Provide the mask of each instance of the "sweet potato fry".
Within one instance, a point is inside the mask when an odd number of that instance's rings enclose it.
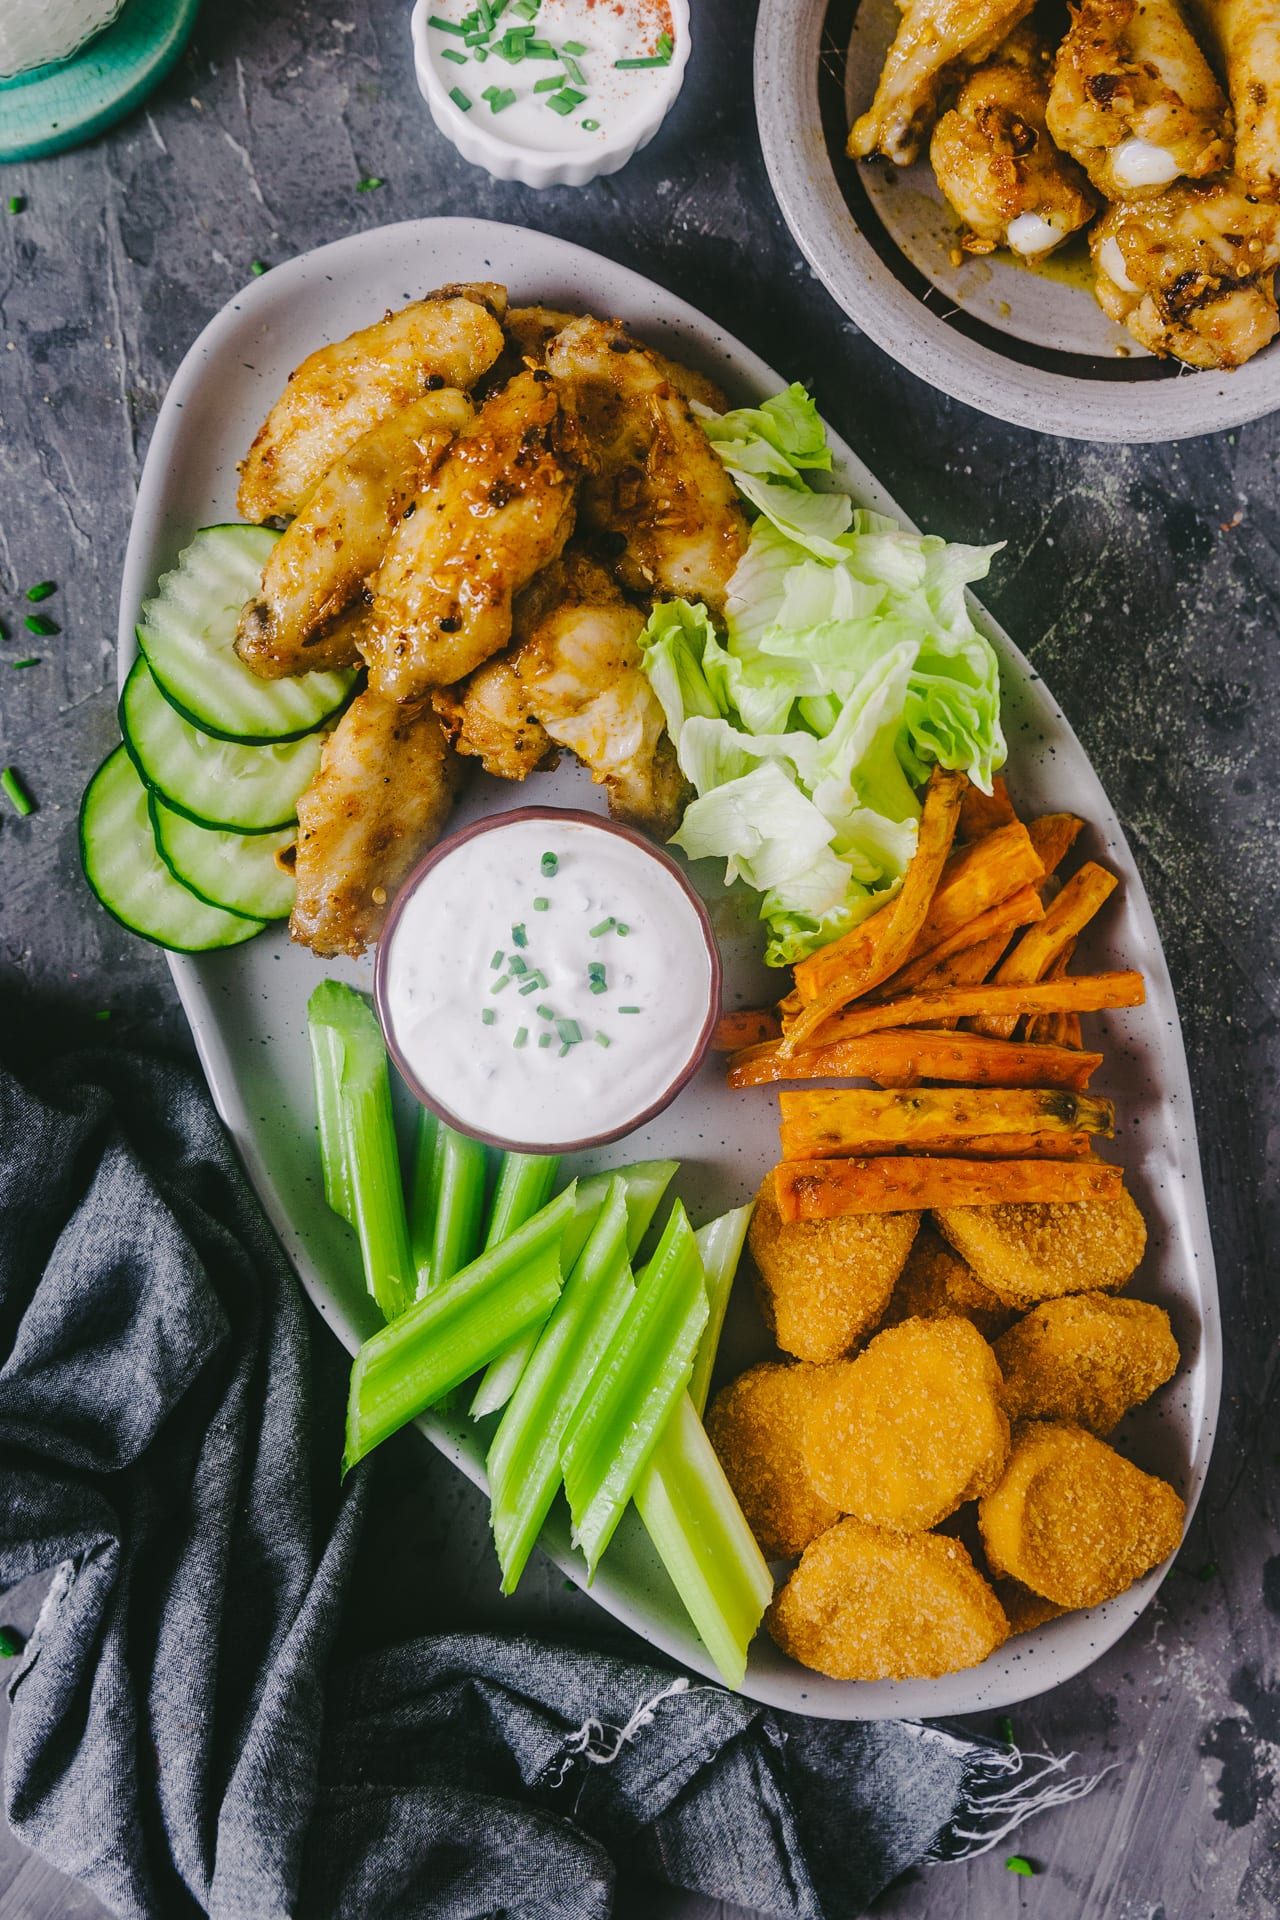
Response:
[[[1003,776],[995,775],[993,781],[992,792],[990,796],[971,783],[963,797],[956,838],[962,843],[972,842],[999,828],[1013,823],[1017,818]]]
[[[780,1093],[782,1157],[787,1160],[874,1155],[896,1150],[963,1152],[966,1140],[991,1141],[975,1152],[1018,1154],[1024,1146],[1001,1147],[1000,1140],[1007,1135],[1014,1144],[1044,1138],[1072,1139],[1092,1134],[1111,1135],[1115,1129],[1113,1102],[1057,1089],[943,1088],[909,1090],[819,1089]]]
[[[1104,1056],[1045,1045],[992,1041],[973,1033],[907,1028],[871,1034],[787,1057],[776,1043],[765,1043],[736,1054],[729,1064],[728,1082],[735,1088],[811,1079],[869,1079],[882,1086],[911,1087],[924,1080],[1003,1087],[1061,1087],[1083,1092]]]
[[[1052,875],[1070,850],[1084,825],[1083,819],[1068,813],[1054,813],[1037,817],[1027,823],[1027,830],[1033,846],[1043,865],[1045,881]]]
[[[772,1008],[736,1010],[722,1014],[715,1028],[711,1044],[714,1051],[730,1053],[778,1038],[781,1032],[780,1020]]]
[[[1073,942],[1119,884],[1115,876],[1095,863],[1087,862],[1063,887],[1040,921],[1029,928],[998,967],[992,979],[995,985],[1023,984],[1045,979],[1068,944]],[[995,1038],[1009,1038],[1019,1016],[984,1012],[973,1021],[974,1029]]]
[[[997,1013],[1018,1014],[1067,1011],[1083,1012],[1143,1004],[1145,989],[1141,973],[1125,970],[1021,984],[991,983],[917,991],[890,1002],[872,1004],[864,1002],[836,1013],[817,1030],[809,1045],[819,1047],[890,1028],[931,1024],[947,1019]]]
[[[1062,1045],[1074,1044],[1067,1037],[1066,1023],[1074,1018],[1077,1037],[1074,1043],[1079,1046],[1079,1016],[1058,1013],[1024,1017],[1024,1035],[1029,1042]],[[1066,974],[1078,943],[1073,938],[1063,949],[1043,977],[1047,979],[1057,979]]]
[[[992,959],[970,976],[971,980],[985,978],[1002,953],[1013,933],[1042,919],[1045,911],[1037,890],[1029,885],[959,928],[936,946],[927,950],[897,972],[878,992],[879,998],[890,998],[930,981],[936,984],[947,962],[977,947],[992,951]]]
[[[954,837],[962,797],[968,783],[965,775],[935,768],[927,790],[916,847],[897,895],[888,905],[852,931],[796,965],[793,978],[805,1009],[783,1042],[790,1051],[803,1044],[807,1033],[832,1011],[887,980],[907,958],[927,914]]]
[[[949,1158],[1079,1160],[1088,1159],[1092,1153],[1094,1136],[1084,1131],[1072,1132],[1052,1132],[961,1136],[951,1142],[941,1141],[927,1150]]]
[[[947,861],[908,959],[912,959],[948,938],[955,931],[1024,887],[1040,883],[1044,876],[1044,867],[1025,826],[1017,820],[953,851]]]
[[[774,1175],[779,1212],[784,1222],[836,1218],[849,1213],[1054,1202],[1114,1199],[1123,1189],[1122,1169],[1104,1162],[1013,1159],[986,1160],[889,1156],[866,1159],[840,1159],[781,1163]]]

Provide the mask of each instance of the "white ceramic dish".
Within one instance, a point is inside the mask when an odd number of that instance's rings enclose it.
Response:
[[[141,601],[198,525],[234,515],[237,461],[293,366],[309,351],[442,282],[499,278],[518,299],[621,316],[673,355],[697,364],[740,399],[760,399],[783,384],[759,358],[685,304],[628,270],[552,237],[487,222],[439,218],[356,235],[290,262],[245,289],[204,330],[174,377],[148,452],[123,573],[119,647],[122,678],[135,653],[133,627]],[[1106,796],[1060,710],[1005,635],[984,621],[1004,664],[1011,778],[1026,809],[1074,808],[1091,823],[1089,850],[1115,867],[1125,883],[1089,961],[1144,967],[1149,994],[1145,1008],[1100,1017],[1108,1063],[1099,1089],[1118,1099],[1127,1177],[1151,1225],[1151,1244],[1136,1290],[1169,1306],[1184,1356],[1177,1379],[1127,1423],[1122,1442],[1142,1465],[1172,1477],[1193,1508],[1207,1469],[1221,1379],[1218,1304],[1187,1075],[1174,998],[1143,886]],[[349,1349],[374,1327],[352,1234],[323,1204],[305,1023],[306,997],[326,972],[369,986],[373,963],[322,963],[276,929],[232,953],[169,959],[215,1099],[263,1202],[317,1309]],[[762,1633],[753,1649],[745,1692],[792,1711],[845,1719],[950,1715],[1009,1705],[1078,1674],[1134,1622],[1160,1583],[1158,1571],[1109,1604],[1012,1641],[978,1669],[934,1682],[851,1684],[832,1681],[787,1662]],[[696,1222],[749,1197],[776,1156],[776,1106],[767,1094],[731,1094],[713,1056],[668,1111],[627,1141],[575,1160],[580,1170],[666,1155],[684,1162],[679,1188]],[[627,1515],[591,1589],[601,1604],[663,1651],[702,1673],[710,1668],[633,1513]],[[750,899],[723,891],[704,867],[696,874],[722,944],[728,1004],[755,1004],[767,989]],[[530,788],[479,779],[459,807],[457,822],[533,801],[603,810],[587,776],[564,768]],[[482,1481],[483,1441],[466,1421],[431,1417],[423,1431],[475,1481]],[[722,1370],[731,1374],[763,1350],[763,1331],[744,1285],[726,1333]],[[897,509],[855,455],[835,440],[838,476],[862,502],[884,513]],[[543,1542],[560,1567],[582,1584],[586,1569],[569,1546],[567,1512],[557,1507]]]
[[[584,186],[594,179],[616,173],[655,136],[680,91],[691,46],[688,0],[668,0],[673,29],[673,51],[669,65],[645,74],[645,86],[635,110],[622,120],[616,132],[610,130],[607,113],[599,131],[580,144],[538,149],[509,137],[510,120],[484,112],[482,101],[475,98],[471,110],[463,111],[450,96],[462,70],[450,67],[447,75],[433,55],[429,22],[436,0],[417,0],[410,20],[417,80],[436,127],[468,161],[500,179],[518,181],[529,187]],[[486,72],[508,82],[512,69],[490,65]],[[591,115],[589,99],[578,113]]]
[[[1280,339],[1235,372],[1193,371],[1149,356],[1099,310],[1089,285],[1063,279],[1068,249],[1036,271],[1016,265],[1006,253],[951,264],[958,224],[942,197],[926,158],[903,170],[881,160],[858,164],[844,156],[849,124],[869,103],[899,16],[893,0],[761,0],[755,48],[755,99],[760,135],[772,185],[792,234],[830,294],[869,337],[911,372],[952,396],[995,417],[1042,432],[1095,441],[1132,442],[1173,440],[1232,428],[1280,407]]]

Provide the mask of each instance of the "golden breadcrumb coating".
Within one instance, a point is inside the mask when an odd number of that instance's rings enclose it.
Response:
[[[1180,1354],[1165,1310],[1152,1304],[1093,1292],[1066,1296],[1035,1308],[996,1341],[995,1354],[1005,1380],[1005,1407],[1011,1419],[1063,1421],[1104,1437],[1127,1411],[1147,1399],[1175,1372]]]
[[[986,1340],[993,1340],[1010,1325],[1011,1310],[979,1280],[962,1257],[926,1223],[919,1231],[881,1323],[883,1329],[911,1318],[932,1319],[959,1317],[969,1319]]]
[[[848,1215],[835,1219],[784,1224],[779,1213],[772,1173],[762,1184],[750,1227],[749,1244],[760,1276],[759,1298],[762,1311],[779,1347],[799,1358],[819,1365],[841,1358],[879,1321],[912,1245],[921,1218],[917,1212]]]
[[[781,1650],[803,1664],[840,1680],[934,1678],[980,1664],[1008,1638],[1008,1624],[992,1591],[959,1541],[941,1535],[897,1533],[845,1518],[813,1541],[765,1617],[768,1630]]]
[[[1008,1622],[1011,1637],[1032,1631],[1063,1615],[1068,1610],[1034,1593],[1016,1580],[1006,1578],[994,1581],[993,1589]]]
[[[1088,1290],[1117,1290],[1130,1278],[1142,1259],[1147,1237],[1145,1223],[1133,1197],[1123,1188],[1115,1200],[1022,1203],[937,1210],[934,1216],[943,1233],[985,1285],[1014,1308],[1025,1309],[1047,1299]]]
[[[766,1558],[793,1558],[840,1517],[839,1512],[813,1490],[802,1456],[803,1424],[825,1370],[804,1363],[769,1363],[757,1364],[718,1393],[707,1414],[707,1432],[750,1526]]]
[[[1009,1453],[1009,1425],[1001,1403],[1001,1378],[992,1350],[966,1319],[912,1320],[878,1334],[855,1360],[833,1368],[814,1387],[814,1402],[805,1424],[804,1459],[816,1492],[840,1510],[873,1525],[913,1529],[928,1529],[997,1483]]]
[[[979,1520],[987,1558],[994,1574],[1006,1574],[1064,1608],[1091,1607],[1117,1595],[1175,1551],[1181,1539],[1185,1503],[1170,1484],[1144,1472],[1082,1428],[1063,1424],[1031,1423],[1017,1430],[1009,1463],[999,1485],[979,1502]]]

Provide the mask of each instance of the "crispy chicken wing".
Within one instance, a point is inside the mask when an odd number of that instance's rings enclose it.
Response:
[[[246,639],[242,631],[236,642],[237,653],[260,678],[277,679],[311,671],[327,671],[362,667],[361,643],[368,618],[368,599],[362,596],[333,620],[320,627],[303,641],[301,648],[276,644],[269,626],[265,625]]]
[[[443,290],[310,355],[293,373],[254,441],[242,469],[237,507],[251,522],[295,514],[336,460],[377,424],[433,387],[471,388],[502,351],[503,337],[498,317],[505,306],[505,290],[496,286]]]
[[[579,508],[584,527],[607,535],[619,545],[618,575],[623,585],[637,593],[666,593],[703,601],[714,611],[723,611],[727,583],[747,543],[747,525],[732,484],[671,376],[619,326],[584,317],[558,333],[547,347],[547,366],[560,384],[577,423],[586,471]]]
[[[236,647],[241,659],[268,678],[311,670],[315,663],[309,652],[363,593],[366,577],[377,569],[393,531],[471,415],[471,405],[463,393],[447,388],[422,396],[377,425],[334,463],[272,551],[263,570],[261,592],[241,611]]]
[[[508,649],[485,663],[457,686],[433,689],[431,698],[435,709],[459,753],[480,759],[485,771],[497,777],[519,781],[538,768],[553,763],[554,744],[531,710],[529,696],[517,670],[518,650]]]
[[[410,700],[462,678],[505,646],[510,636],[513,597],[561,551],[573,527],[577,476],[573,462],[560,451],[563,415],[555,384],[544,371],[522,373],[489,399],[455,441],[411,515],[400,522],[373,585],[373,603],[365,645],[371,684],[388,699]]]
[[[1082,0],[1057,56],[1046,119],[1054,140],[1084,167],[1094,185],[1108,200],[1158,192],[1180,176],[1199,180],[1230,163],[1230,122],[1226,100],[1176,0]]]
[[[523,364],[544,365],[547,348],[554,337],[582,316],[544,307],[509,308],[504,324],[508,339],[508,350],[517,356],[511,372]],[[652,346],[646,346],[645,350],[670,382],[684,397],[717,412],[725,411],[728,403],[724,393],[713,381],[696,370],[669,358]]]
[[[325,745],[318,775],[298,802],[296,898],[290,924],[292,938],[325,956],[341,953],[359,956],[381,931],[390,900],[418,858],[434,843],[446,825],[460,771],[439,720],[429,707],[390,704],[368,690],[356,698]]]
[[[1195,0],[1196,9],[1221,57],[1234,114],[1236,136],[1234,170],[1250,192],[1263,195],[1280,194],[1280,0]]]
[[[846,148],[851,157],[864,158],[878,152],[901,166],[915,161],[922,141],[933,123],[942,85],[956,70],[981,64],[1030,11],[1034,0],[907,0],[895,39],[886,58],[871,108],[854,123]]]
[[[1280,206],[1248,197],[1240,181],[1222,179],[1205,183],[1179,182],[1154,198],[1118,202],[1109,208],[1090,235],[1098,301],[1109,316],[1124,323],[1135,339],[1153,353],[1173,356],[1193,367],[1239,367],[1273,338],[1279,327],[1274,281],[1280,257]]]
[[[931,139],[930,158],[941,189],[969,229],[962,244],[969,252],[984,253],[1004,244],[1027,259],[1042,257],[1090,220],[1098,205],[1080,168],[1056,147],[1048,132],[1045,117],[1052,64],[1051,48],[1026,22],[964,84],[953,108],[939,120]]]

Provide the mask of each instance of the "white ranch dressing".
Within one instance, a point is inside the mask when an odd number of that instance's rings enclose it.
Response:
[[[491,137],[538,152],[560,152],[618,143],[633,123],[650,117],[655,90],[668,91],[671,67],[617,68],[615,61],[653,56],[660,31],[672,32],[668,10],[652,0],[543,0],[532,22],[504,9],[480,61],[462,39],[432,26],[428,33],[429,56],[434,71],[456,106]],[[529,57],[511,65],[497,49],[507,30],[531,25],[535,38],[562,50],[566,42],[586,49],[570,56],[583,76],[581,85],[571,73],[564,86],[584,95],[582,102],[563,114],[549,106],[554,90],[535,91],[536,85],[564,71],[560,61]],[[458,24],[472,12],[474,0],[435,0],[432,16]],[[513,91],[517,99],[495,113],[483,94],[490,88]],[[447,55],[464,55],[465,66]],[[463,108],[458,93],[472,103]]]
[[[698,1046],[711,1004],[712,968],[700,917],[679,882],[659,857],[603,825],[539,819],[501,824],[457,843],[431,867],[400,907],[383,960],[381,1011],[391,1037],[420,1086],[466,1130],[536,1149],[548,1149],[620,1130],[663,1100]],[[592,991],[591,966],[603,969],[604,991]],[[555,857],[556,871],[543,871],[547,854]],[[539,975],[546,984],[520,991]]]

